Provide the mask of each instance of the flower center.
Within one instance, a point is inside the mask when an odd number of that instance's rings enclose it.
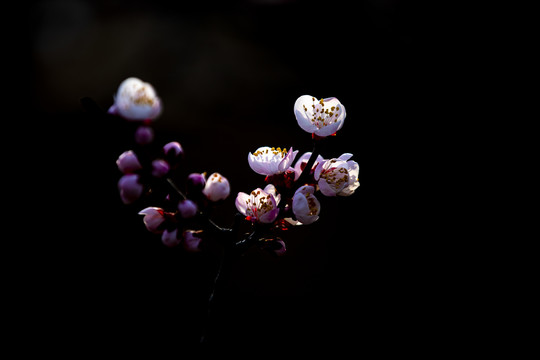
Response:
[[[129,96],[132,102],[137,105],[144,105],[153,106],[155,101],[155,100],[151,93],[151,90],[145,86],[141,86],[134,83],[131,90],[131,94]],[[128,91],[126,88],[126,92]]]
[[[349,177],[348,170],[342,167],[335,167],[322,171],[321,178],[325,179],[328,184],[336,190],[341,188],[346,185],[349,181]]]
[[[312,102],[311,109],[309,109],[309,106],[303,105],[304,110],[306,114],[312,123],[316,125],[319,129],[326,126],[336,122],[341,114],[342,110],[339,105],[337,106],[325,107],[324,99],[317,100],[316,98],[312,97]]]
[[[309,194],[310,195],[306,195],[306,199],[308,203],[309,211],[310,209],[309,215],[317,215],[317,211],[318,209],[317,204],[313,195]]]
[[[282,159],[286,156],[288,152],[286,148],[282,149],[279,147],[277,148],[273,147],[271,148],[267,148],[263,150],[259,150],[252,154],[256,157],[262,160],[268,160],[277,156],[278,158]]]
[[[274,207],[271,200],[271,194],[266,195],[261,193],[261,191],[252,191],[248,200],[246,200],[247,209],[246,210],[246,215],[251,216],[257,218],[262,215],[273,209]]]

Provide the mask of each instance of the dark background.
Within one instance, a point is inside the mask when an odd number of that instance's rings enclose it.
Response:
[[[120,348],[145,345],[154,339],[173,347],[198,343],[206,315],[206,303],[219,258],[213,253],[186,254],[180,249],[168,249],[161,244],[159,237],[146,232],[136,206],[124,206],[115,188],[120,175],[115,164],[118,155],[132,146],[132,133],[120,123],[88,116],[79,100],[89,96],[106,111],[120,82],[133,75],[153,84],[163,102],[165,110],[154,126],[157,145],[176,139],[185,147],[187,172],[219,172],[231,181],[231,196],[216,210],[215,221],[224,227],[232,223],[235,193],[263,186],[263,179],[249,168],[246,155],[260,146],[293,147],[302,153],[311,150],[311,137],[297,126],[292,107],[298,96],[337,97],[348,109],[345,124],[336,137],[329,139],[322,156],[330,158],[350,151],[360,166],[360,186],[351,197],[332,199],[319,195],[322,206],[320,220],[309,226],[292,229],[283,236],[289,251],[280,259],[253,248],[232,265],[218,288],[208,343],[241,348],[252,343],[266,349],[283,346],[346,349],[360,347],[383,351],[437,342],[447,335],[440,330],[451,312],[446,306],[449,295],[442,290],[443,274],[434,270],[447,246],[442,233],[436,246],[428,238],[430,202],[418,195],[418,184],[431,183],[433,174],[413,170],[431,165],[434,156],[426,155],[423,131],[436,131],[429,119],[431,88],[427,85],[431,77],[443,70],[431,67],[434,44],[423,40],[426,18],[436,22],[438,14],[409,2],[393,0],[337,1],[210,1],[198,2],[88,1],[39,1],[31,4],[28,20],[31,89],[28,132],[40,154],[32,161],[32,173],[40,177],[40,203],[52,208],[33,223],[42,237],[35,242],[30,262],[40,270],[32,278],[32,298],[38,298],[35,319],[36,334],[55,325],[53,338],[63,339],[89,350],[111,345]],[[51,339],[49,346],[62,344]]]

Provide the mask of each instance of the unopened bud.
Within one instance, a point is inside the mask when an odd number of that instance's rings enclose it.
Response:
[[[205,187],[206,181],[204,174],[197,173],[193,173],[188,176],[186,185],[188,194],[202,191]]]
[[[160,178],[164,176],[168,173],[170,169],[169,164],[165,161],[161,159],[157,159],[153,161],[152,162],[152,176]]]
[[[120,194],[122,201],[126,204],[130,204],[134,202],[139,199],[142,194],[143,190],[143,185],[139,183],[139,176],[136,174],[128,174],[123,176],[119,179],[118,186]]]
[[[137,128],[135,134],[135,140],[137,144],[142,145],[146,145],[152,142],[154,138],[154,132],[152,128],[151,127],[142,125]]]
[[[195,216],[198,212],[198,208],[196,203],[191,200],[187,199],[179,202],[178,207],[178,209],[182,218],[190,218]]]
[[[129,150],[121,154],[116,162],[117,166],[118,166],[119,170],[125,174],[134,172],[142,168],[142,166],[139,161],[136,155],[133,151]]]
[[[190,230],[188,230],[183,233],[184,238],[183,245],[186,250],[190,252],[196,252],[201,251],[199,247],[202,239],[198,236],[202,233],[202,230],[196,231]]]
[[[177,238],[178,231],[175,227],[175,229],[170,231],[165,229],[162,235],[162,243],[168,247],[174,247],[180,244],[182,239]]]
[[[219,173],[213,173],[208,179],[203,190],[204,195],[211,201],[216,201],[223,200],[229,196],[230,192],[230,186],[228,180]]]

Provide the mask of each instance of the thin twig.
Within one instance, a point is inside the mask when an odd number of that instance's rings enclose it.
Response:
[[[213,306],[213,301],[218,281],[222,272],[223,266],[225,261],[226,251],[223,246],[221,255],[220,262],[213,281],[211,291],[208,300],[207,311],[205,323],[202,334],[200,338],[200,343],[205,343],[207,339],[207,334],[210,323],[212,310]]]
[[[168,178],[166,179],[169,184],[177,193],[177,194],[181,196],[184,200],[187,199],[187,198],[183,192],[175,185],[171,178]]]

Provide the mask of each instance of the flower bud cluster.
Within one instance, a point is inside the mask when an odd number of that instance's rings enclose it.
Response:
[[[167,176],[172,168],[178,166],[183,155],[183,150],[179,142],[172,142],[163,146],[162,157],[152,161],[149,170],[144,168],[134,152],[130,150],[121,154],[117,161],[118,168],[124,174],[120,179],[118,184],[122,201],[126,204],[137,203],[145,192],[161,194],[162,199],[155,199],[161,203],[161,207],[153,206],[145,208],[138,213],[144,216],[143,221],[148,231],[161,235],[161,239],[164,245],[172,247],[182,244],[187,251],[198,251],[203,234],[202,230],[196,230],[200,225],[200,220],[206,209],[211,203],[226,199],[230,192],[230,186],[228,180],[219,173],[213,173],[207,179],[204,173],[193,173],[186,177],[185,190],[180,190]],[[164,192],[158,188],[164,188],[168,190]]]
[[[163,146],[162,157],[152,161],[149,170],[144,168],[135,154],[132,150],[127,151],[120,155],[117,161],[118,168],[123,174],[118,183],[121,200],[126,204],[137,203],[145,192],[161,194],[162,199],[157,199],[163,205],[146,207],[138,213],[144,216],[143,221],[148,231],[161,235],[162,243],[169,247],[173,247],[182,244],[187,251],[198,251],[203,234],[203,230],[194,230],[200,226],[199,221],[205,210],[211,203],[226,199],[230,192],[230,186],[228,180],[219,173],[213,173],[207,179],[204,173],[192,173],[187,177],[184,190],[180,190],[167,176],[172,168],[178,166],[183,155],[183,150],[179,142],[172,142]],[[159,188],[166,188],[167,192],[159,191]]]
[[[207,177],[205,173],[192,173],[187,176],[184,188],[180,189],[172,179],[172,172],[181,166],[185,154],[180,142],[173,141],[164,145],[156,156],[149,157],[149,147],[140,147],[152,143],[154,134],[151,124],[161,112],[161,102],[152,86],[136,78],[130,78],[121,83],[115,98],[115,104],[109,109],[109,113],[130,121],[136,121],[142,123],[135,131],[134,140],[143,156],[138,156],[135,150],[128,150],[120,154],[116,162],[118,168],[122,175],[117,183],[121,201],[125,204],[141,204],[155,201],[158,206],[147,206],[139,212],[148,231],[160,235],[164,245],[171,247],[182,245],[188,251],[199,251],[199,246],[204,235],[203,228],[205,212],[211,204],[226,199],[230,193],[230,186],[227,178],[216,172]]]
[[[165,178],[171,170],[179,166],[183,158],[183,150],[181,146],[178,142],[170,142],[164,146],[160,155],[144,166],[134,150],[129,150],[122,153],[117,159],[116,164],[123,175],[118,182],[118,186],[121,200],[126,204],[130,204],[134,203],[141,198],[145,191],[149,191],[156,180]]]

